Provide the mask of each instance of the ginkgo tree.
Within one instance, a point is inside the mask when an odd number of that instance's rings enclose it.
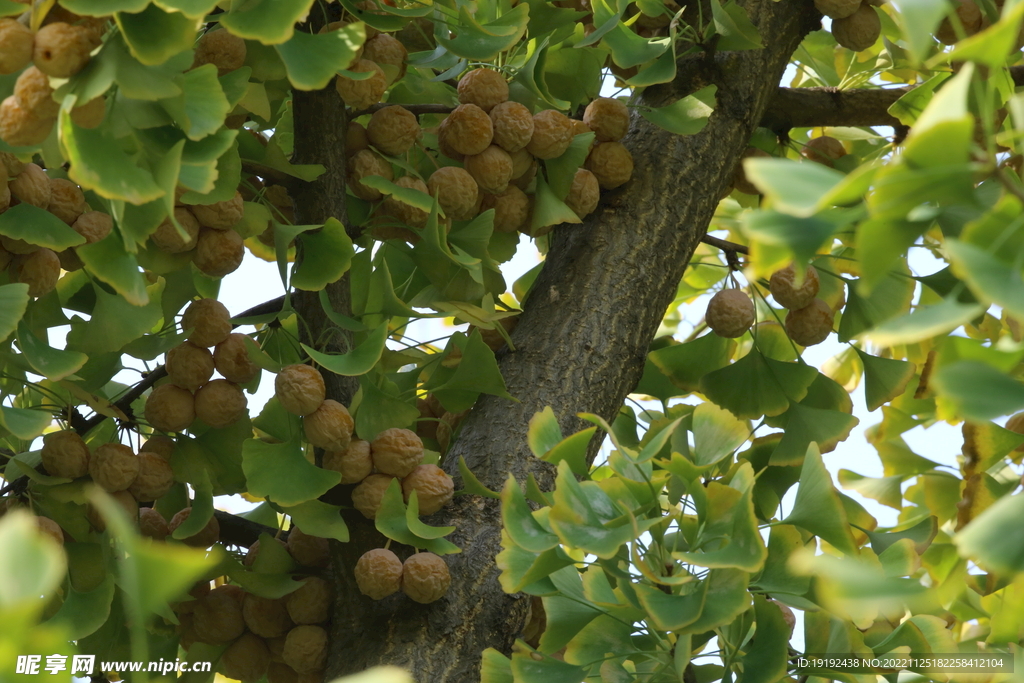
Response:
[[[1020,493],[1024,417],[1003,418],[1024,409],[1024,211],[1021,171],[1023,2],[984,0],[692,0],[360,0],[0,0],[0,446],[4,481],[0,542],[0,666],[5,676],[35,677],[24,657],[95,655],[94,679],[157,680],[150,672],[126,673],[125,661],[211,662],[181,675],[187,680],[320,681],[366,671],[367,681],[402,680],[394,664],[422,682],[873,681],[875,673],[799,666],[802,654],[983,654],[1024,668],[1024,494]],[[230,312],[218,299],[222,279],[253,258],[276,264],[284,296]],[[825,466],[858,424],[853,401],[878,418],[864,431],[884,470],[881,478]],[[939,422],[962,426],[963,441],[942,454],[914,453],[904,435]],[[532,241],[544,262],[510,283],[501,268]],[[427,343],[413,338],[416,320],[449,319],[459,330]],[[843,349],[819,368],[804,360],[804,348],[829,340]],[[215,497],[239,494],[259,505],[241,516],[215,509]],[[865,498],[899,512],[895,526],[880,526]],[[274,398],[250,410],[249,397],[272,381]],[[984,680],[1018,680],[993,669]]]

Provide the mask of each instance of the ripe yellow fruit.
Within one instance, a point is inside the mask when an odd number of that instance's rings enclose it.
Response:
[[[406,559],[403,565],[402,578],[402,589],[405,594],[416,602],[423,604],[434,602],[444,596],[448,589],[451,581],[450,574],[446,564],[442,558],[430,552],[419,552]]]
[[[479,191],[477,183],[465,169],[454,166],[444,166],[433,172],[427,182],[427,186],[431,195],[437,197],[439,205],[447,217],[456,220],[467,220],[475,215],[479,200]]]
[[[581,168],[577,170],[565,201],[566,205],[575,212],[580,219],[584,218],[596,209],[600,196],[600,185],[596,176],[586,169]]]
[[[404,477],[408,475],[423,461],[423,444],[419,437],[411,430],[399,428],[390,428],[380,433],[371,443],[371,451],[375,469],[379,472],[396,477]]]
[[[174,217],[187,235],[187,239],[183,238],[171,221],[169,217],[164,220],[150,237],[154,245],[160,250],[167,253],[182,253],[192,250],[197,245],[200,228],[198,221],[190,211],[183,207],[174,207]]]
[[[165,368],[170,379],[173,383],[189,391],[194,392],[209,381],[214,371],[214,361],[213,356],[207,348],[198,346],[187,341],[167,351],[165,358]]]
[[[140,453],[145,452],[150,452],[155,454],[164,459],[169,461],[176,447],[175,441],[171,437],[160,435],[153,435],[140,447]]]
[[[369,442],[358,439],[352,439],[347,449],[343,450],[328,450],[323,457],[323,468],[336,471],[342,474],[341,484],[357,484],[371,474],[373,467]]]
[[[170,383],[155,387],[146,401],[144,412],[145,417],[151,426],[162,431],[173,432],[181,431],[190,426],[195,418],[195,407],[194,396],[187,390]]]
[[[510,185],[505,191],[499,194],[484,194],[481,206],[481,211],[494,209],[494,230],[498,232],[513,233],[525,226],[530,218],[531,206],[531,198],[514,185]]]
[[[301,416],[306,416],[317,410],[324,401],[326,394],[325,384],[321,373],[310,365],[297,364],[284,367],[277,375],[275,381],[275,394],[285,411]]]
[[[215,299],[206,298],[192,302],[186,310],[181,319],[181,326],[183,331],[191,330],[187,340],[198,346],[211,347],[225,340],[231,332],[230,314],[224,305]]]
[[[390,485],[394,477],[384,474],[370,474],[361,481],[352,491],[352,500],[353,506],[368,519],[375,519],[378,510],[385,492]]]
[[[347,106],[357,109],[363,109],[378,103],[387,88],[388,82],[383,70],[374,62],[364,58],[359,60],[349,68],[349,71],[360,73],[370,72],[374,74],[364,80],[354,80],[341,75],[337,76],[335,86],[337,91]]]
[[[246,417],[247,399],[241,388],[236,384],[224,379],[217,379],[209,382],[200,388],[195,395],[195,409],[197,418],[214,428],[225,428]]]
[[[421,130],[416,116],[402,106],[391,105],[374,112],[366,128],[366,134],[369,142],[381,152],[391,156],[399,156],[404,154],[414,145],[421,135]]]
[[[106,98],[101,96],[94,99],[86,103],[74,107],[71,112],[71,119],[75,125],[82,128],[91,129],[98,127],[104,120],[106,112]]]
[[[533,115],[527,107],[515,101],[506,101],[495,106],[488,112],[492,122],[493,132],[493,142],[510,153],[525,149],[533,136],[534,126]]]
[[[31,62],[33,50],[33,35],[30,29],[12,18],[0,18],[0,75],[4,75],[16,73]]]
[[[398,80],[406,74],[406,61],[408,53],[404,45],[392,36],[382,33],[366,41],[363,47],[363,59],[371,61],[383,69],[389,84]]]
[[[246,341],[247,336],[240,333],[232,333],[223,341],[217,344],[213,353],[213,359],[216,370],[226,379],[237,384],[246,384],[255,378],[261,370],[250,358]]]
[[[454,109],[442,123],[438,130],[439,142],[443,140],[444,144],[461,155],[469,155],[478,154],[485,150],[491,143],[493,138],[493,125],[490,117],[481,108],[474,104],[462,104]]]
[[[270,662],[270,652],[264,640],[252,633],[245,633],[227,647],[221,656],[220,661],[220,667],[226,677],[248,683],[257,683],[264,678],[267,673]]]
[[[216,66],[220,76],[241,67],[245,62],[247,50],[244,40],[223,29],[205,32],[196,45],[194,57],[193,68],[206,64],[212,64]]]
[[[205,596],[197,600],[193,608],[193,625],[198,641],[216,645],[229,643],[243,634],[245,630],[245,623],[242,612],[242,606],[229,585],[225,585],[212,590]]]
[[[113,227],[113,221],[111,216],[105,212],[85,210],[74,222],[70,227],[74,230],[86,240],[86,244],[91,244],[99,241],[105,238],[111,231]]]
[[[330,564],[329,544],[327,539],[306,534],[300,530],[297,526],[293,526],[289,533],[287,541],[287,549],[298,564],[309,567],[326,567]]]
[[[420,515],[431,515],[438,511],[451,500],[454,494],[454,484],[452,478],[445,473],[440,467],[432,464],[420,464],[401,481],[405,501],[408,502],[411,492],[416,490],[419,507]]]
[[[861,4],[861,0],[814,0],[815,7],[824,15],[834,19],[839,19],[851,16],[857,11]]]
[[[64,179],[52,178],[49,180],[51,188],[51,197],[47,207],[47,210],[68,225],[72,225],[88,208],[83,192],[76,184]]]
[[[465,73],[458,83],[457,90],[460,103],[465,104],[474,104],[486,112],[490,112],[494,107],[508,100],[510,87],[502,74],[491,69],[477,68]]]
[[[60,260],[54,252],[48,249],[40,248],[29,254],[20,256],[13,262],[13,280],[29,285],[28,295],[32,297],[40,297],[50,292],[55,288],[60,276]]]
[[[304,417],[303,422],[304,432],[307,440],[316,447],[334,451],[341,451],[347,449],[350,442],[354,425],[353,419],[345,406],[331,399],[325,399],[316,411]]]
[[[590,129],[594,131],[596,140],[603,142],[618,141],[624,137],[628,131],[630,122],[628,109],[621,100],[610,98],[598,98],[591,102],[584,111],[583,121]]]
[[[228,230],[242,219],[244,212],[242,195],[237,191],[231,199],[207,205],[195,205],[191,207],[191,211],[201,226],[221,230]]]
[[[473,177],[480,189],[491,194],[499,194],[507,190],[513,171],[513,164],[510,154],[497,145],[491,145],[479,154],[466,156],[464,160],[464,169]]]
[[[354,569],[355,578],[360,592],[374,600],[379,600],[398,592],[401,588],[403,565],[400,559],[389,549],[377,548],[364,553],[357,562]]]
[[[310,577],[304,581],[301,587],[286,597],[287,613],[296,624],[319,624],[329,619],[333,595],[330,584],[318,577]]]
[[[792,264],[787,267],[773,273],[770,279],[770,290],[777,303],[790,310],[800,309],[810,304],[819,291],[820,283],[817,271],[813,266],[807,266],[802,282],[798,285],[796,272]]]
[[[586,169],[592,172],[597,179],[602,190],[609,190],[614,189],[626,183],[632,176],[634,166],[631,154],[620,142],[605,142],[595,146],[591,151],[586,161]]]
[[[754,304],[746,293],[738,289],[724,289],[714,295],[708,305],[705,318],[707,324],[719,337],[732,338],[740,337],[748,331],[755,321],[755,311]]]
[[[6,167],[6,174],[2,173],[2,168],[0,168],[0,179],[7,179],[12,178],[18,175],[23,171],[27,164],[23,162],[11,152],[4,152],[0,151],[0,166]],[[0,185],[4,184],[0,181]]]
[[[40,119],[21,107],[16,97],[12,95],[0,102],[0,138],[8,144],[15,147],[38,145],[45,141],[53,127],[53,119]]]
[[[385,197],[381,207],[384,214],[392,217],[400,222],[413,227],[421,228],[425,226],[429,216],[428,212],[400,201],[390,195]],[[403,188],[417,190],[426,194],[430,194],[426,183],[419,179],[411,176],[404,176],[395,181],[396,185]]]
[[[348,178],[348,186],[354,195],[367,201],[377,201],[383,196],[379,190],[361,182],[363,178],[371,176],[380,176],[389,181],[393,179],[393,169],[388,161],[376,153],[367,149],[359,152],[350,158],[347,164]]]
[[[174,484],[174,474],[168,461],[153,452],[142,451],[137,455],[138,467],[138,474],[129,487],[128,490],[136,500],[143,502],[155,501],[168,493]]]
[[[810,139],[804,146],[801,153],[806,159],[832,167],[835,161],[847,154],[846,150],[842,143],[835,138],[825,135]]]
[[[758,188],[749,181],[746,176],[743,164],[744,160],[748,158],[766,158],[771,155],[756,147],[751,146],[746,148],[740,160],[735,167],[733,175],[733,186],[741,192],[748,194],[759,194]]]
[[[534,116],[534,130],[526,149],[535,157],[539,159],[551,159],[559,157],[569,148],[574,136],[574,128],[571,120],[562,113],[555,110],[544,110]]]
[[[815,345],[825,340],[832,331],[834,320],[834,313],[831,307],[822,300],[814,298],[811,303],[803,308],[789,311],[785,320],[785,328],[791,339],[797,344],[804,347]]]
[[[298,673],[309,673],[321,670],[326,660],[327,646],[327,634],[325,630],[317,626],[309,625],[300,625],[292,629],[287,635],[282,655],[285,663]]]
[[[870,48],[879,38],[881,34],[881,22],[875,9],[869,5],[862,3],[855,13],[845,18],[833,20],[832,25],[832,35],[838,44],[853,51],[861,51]]]
[[[242,237],[236,232],[232,230],[220,230],[203,228],[200,231],[193,259],[194,263],[199,270],[210,277],[218,278],[234,272],[240,265],[244,256],[244,243]]]
[[[220,533],[219,523],[215,516],[211,516],[206,525],[198,533],[180,540],[185,544],[194,547],[203,548],[207,548],[218,542]],[[172,534],[188,518],[192,510],[190,506],[176,513],[169,522],[169,529]]]
[[[139,509],[139,530],[141,535],[158,541],[165,541],[170,532],[168,523],[161,513],[154,508],[150,507],[144,507]]]
[[[51,188],[48,175],[39,166],[33,163],[25,164],[21,173],[9,182],[9,188],[13,199],[23,203],[30,204],[43,209],[48,207],[51,197]]]
[[[90,53],[93,48],[92,37],[86,28],[61,22],[54,22],[39,29],[35,34],[32,60],[36,67],[45,74],[58,78],[68,78],[79,72],[90,61]]]
[[[272,599],[251,594],[247,594],[244,599],[242,611],[245,624],[251,632],[264,638],[272,638],[285,635],[294,625],[286,606],[286,598]]]
[[[56,118],[61,105],[53,99],[54,89],[50,86],[48,76],[33,65],[23,71],[16,81],[14,94],[21,108],[40,119],[51,120]]]
[[[128,489],[140,472],[140,461],[130,447],[117,443],[107,443],[98,447],[92,455],[89,462],[89,473],[94,482],[106,491],[111,493]]]
[[[47,434],[43,440],[43,445],[40,453],[43,467],[50,476],[74,479],[83,476],[88,472],[89,450],[83,439],[75,432],[71,430],[65,430]]]

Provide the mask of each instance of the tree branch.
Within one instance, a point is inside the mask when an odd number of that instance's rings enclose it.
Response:
[[[446,105],[436,104],[407,104],[401,106],[410,112],[417,115],[422,114],[446,114],[452,112],[454,107]],[[354,120],[359,117],[367,114],[371,114],[390,105],[386,103],[380,103],[364,109],[353,112],[348,116],[349,120]]]
[[[726,252],[749,254],[749,249],[746,245],[742,245],[709,235],[704,235],[701,239],[702,242]]]
[[[220,540],[229,544],[247,548],[258,539],[261,533],[267,533],[274,537],[279,530],[222,510],[214,510],[214,516],[217,520],[220,528]]]
[[[274,184],[278,184],[290,188],[298,186],[306,182],[301,179],[274,168],[248,160],[243,160],[241,164],[243,173],[250,175],[255,175]]]

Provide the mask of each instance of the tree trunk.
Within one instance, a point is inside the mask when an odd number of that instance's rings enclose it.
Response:
[[[510,473],[522,482],[530,471],[550,487],[551,468],[531,456],[524,436],[533,413],[551,405],[566,435],[585,426],[575,415],[585,411],[611,419],[640,377],[649,344],[738,161],[779,82],[789,58],[806,32],[818,27],[819,16],[809,0],[751,0],[746,7],[766,46],[762,49],[682,59],[675,82],[646,90],[642,104],[660,107],[711,83],[718,85],[718,105],[703,133],[680,137],[658,129],[637,115],[625,143],[634,156],[633,181],[605,201],[583,225],[556,228],[545,265],[531,292],[512,337],[516,348],[499,359],[508,389],[518,403],[483,395],[467,418],[443,465],[452,474],[461,455],[484,484],[499,490]],[[448,595],[437,603],[420,606],[400,594],[375,603],[357,593],[351,567],[363,552],[384,542],[371,524],[348,513],[352,542],[334,545],[336,599],[327,679],[386,663],[407,667],[419,683],[477,683],[482,651],[491,646],[507,654],[526,621],[529,596],[503,594],[493,557],[500,551],[500,513],[497,501],[463,495],[429,522],[457,525],[450,538],[463,552],[446,558],[453,578]],[[330,91],[295,97],[296,149],[302,163],[329,163],[328,172],[301,201],[320,208],[309,214],[300,204],[304,221],[339,214],[344,209],[341,100]],[[338,381],[331,390],[340,401],[351,396],[349,385]],[[298,298],[302,315],[318,315],[310,297]],[[345,287],[339,284],[332,292],[332,299]]]

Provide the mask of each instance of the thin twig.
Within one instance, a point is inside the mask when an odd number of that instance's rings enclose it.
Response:
[[[306,182],[300,178],[288,174],[279,170],[253,161],[243,160],[241,164],[242,170],[245,174],[257,176],[272,183],[290,187]]]
[[[713,246],[727,252],[740,253],[745,255],[749,255],[749,246],[743,245],[708,235],[704,235],[700,240],[704,243]]]
[[[434,104],[406,104],[401,107],[416,115],[421,114],[446,114],[451,112],[456,108],[448,105]],[[390,105],[386,103],[380,103],[358,111],[352,112],[349,117],[349,120],[353,120],[358,117],[368,114],[372,114]]]

